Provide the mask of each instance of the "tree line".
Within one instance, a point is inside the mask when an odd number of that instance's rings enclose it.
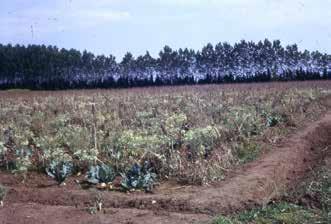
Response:
[[[300,51],[296,44],[283,47],[279,40],[270,41],[266,39],[257,43],[243,40],[233,45],[226,42],[213,45],[209,43],[200,50],[182,49],[174,50],[166,45],[160,52],[157,58],[153,58],[148,51],[144,54],[135,58],[130,52],[126,53],[120,62],[117,62],[114,56],[95,55],[87,51],[80,52],[74,49],[60,49],[55,46],[35,45],[0,45],[0,89],[18,88],[39,89],[65,89],[88,88],[121,88],[147,86],[203,84],[220,83],[258,82],[279,81],[304,80],[331,79],[331,55],[321,53],[317,51]]]

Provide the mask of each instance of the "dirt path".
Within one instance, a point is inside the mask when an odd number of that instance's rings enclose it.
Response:
[[[104,211],[91,216],[86,209],[93,204],[97,193],[93,191],[80,189],[78,185],[74,183],[74,179],[70,179],[66,187],[53,186],[53,181],[44,176],[33,174],[28,178],[29,183],[22,185],[14,176],[4,173],[0,173],[0,181],[10,189],[6,198],[5,207],[0,208],[0,224],[43,223],[51,224],[60,223],[142,223],[146,224],[167,223],[201,223],[208,222],[214,215],[225,214],[259,205],[264,205],[272,199],[279,197],[286,191],[295,186],[318,162],[324,149],[330,150],[331,142],[331,111],[320,120],[311,124],[301,131],[297,132],[259,159],[242,167],[238,168],[230,178],[213,186],[197,187],[184,187],[177,189],[160,190],[154,194],[135,193],[127,194],[116,192],[100,192],[103,202]]]

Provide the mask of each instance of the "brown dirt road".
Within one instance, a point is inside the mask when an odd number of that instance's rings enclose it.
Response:
[[[21,184],[17,178],[9,174],[0,173],[0,181],[9,188],[4,207],[0,209],[0,224],[32,224],[45,223],[49,224],[66,223],[94,223],[99,224],[122,223],[133,224],[142,223],[146,224],[167,223],[207,223],[216,214],[226,214],[244,209],[266,204],[271,200],[282,196],[284,192],[296,186],[313,167],[317,165],[323,151],[331,149],[331,111],[320,120],[310,124],[302,130],[295,133],[257,160],[239,168],[228,178],[224,181],[210,186],[198,187],[189,186],[173,189],[159,190],[152,194],[136,193],[126,194],[118,192],[100,192],[103,202],[103,211],[93,215],[87,213],[87,208],[91,206],[97,193],[92,190],[82,190],[71,178],[65,187],[53,186],[54,182],[45,176],[30,173],[27,183]]]

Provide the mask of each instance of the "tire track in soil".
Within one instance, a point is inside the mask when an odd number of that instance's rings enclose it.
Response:
[[[96,215],[89,215],[86,209],[93,202],[94,194],[89,191],[79,189],[73,179],[69,181],[68,186],[64,187],[55,186],[42,188],[37,188],[35,184],[20,186],[19,182],[8,174],[0,173],[1,181],[10,188],[6,200],[5,207],[0,209],[0,224],[21,223],[121,223],[142,223],[146,224],[153,223],[182,223],[207,222],[213,216],[219,214],[227,214],[241,210],[267,204],[272,199],[279,198],[288,190],[296,186],[313,167],[317,165],[322,155],[322,150],[331,146],[331,111],[321,119],[308,125],[302,130],[292,135],[259,159],[236,169],[235,174],[230,178],[213,186],[193,187],[184,187],[174,191],[160,191],[153,194],[136,193],[128,194],[117,192],[100,192],[103,200],[104,212]],[[49,181],[37,174],[31,181]]]

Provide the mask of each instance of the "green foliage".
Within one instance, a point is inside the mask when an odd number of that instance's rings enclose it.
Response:
[[[159,148],[166,143],[165,142],[163,138],[162,140],[162,136],[154,135],[150,135],[143,133],[135,132],[131,130],[127,130],[129,131],[123,131],[121,135],[118,138],[115,143],[115,148],[119,151],[120,151],[124,154],[123,156],[139,157],[146,151],[151,151],[156,149],[154,148]]]
[[[20,156],[22,157],[18,157],[15,162],[14,167],[14,168],[13,172],[18,173],[23,173],[23,174],[27,172],[31,166],[32,164],[30,160],[29,156]]]
[[[6,147],[4,146],[4,142],[1,142],[0,140],[0,155],[3,155],[6,151]]]
[[[27,149],[18,149],[13,153],[14,159],[15,160],[7,161],[8,162],[6,166],[7,169],[12,171],[13,173],[24,174],[32,167],[32,164],[30,159],[31,155],[31,150]],[[5,148],[6,149],[2,152],[4,153],[2,156],[5,156],[6,154],[9,150]],[[0,157],[1,158],[1,154]]]
[[[165,122],[165,129],[167,136],[174,140],[178,140],[179,137],[183,135],[184,129],[187,122],[187,117],[185,114],[181,113],[177,114],[174,114],[167,118]]]
[[[0,142],[0,164],[10,170],[16,173],[26,173],[32,166],[30,159],[32,155],[32,150],[30,147],[29,140],[32,134],[29,130],[26,130],[26,127],[21,123],[23,126],[21,130],[16,127],[14,129],[10,128],[5,129],[3,136],[3,141]],[[11,160],[4,161],[2,160],[9,158]]]
[[[276,113],[274,112],[268,112],[264,111],[263,110],[262,115],[265,118],[266,122],[266,126],[269,127],[273,127],[284,121],[284,118]],[[272,110],[271,107],[270,110]]]
[[[329,212],[331,211],[331,169],[329,168],[324,167],[323,169],[319,171],[319,176],[317,180],[311,181],[309,185],[307,186],[305,191],[306,195],[310,195],[312,198],[316,198],[319,202],[321,207],[324,211]]]
[[[304,205],[308,207],[318,208],[321,212],[322,216],[323,216],[326,223],[331,220],[331,212],[330,214],[331,208],[331,169],[327,164],[322,163],[320,168],[318,168],[312,172],[306,180],[300,184],[296,190],[290,194],[290,198],[295,198],[299,201]]]
[[[91,163],[96,161],[99,152],[93,147],[92,142],[92,138],[87,127],[83,127],[71,124],[70,123],[70,118],[65,115],[61,115],[50,123],[50,127],[47,131],[49,135],[39,137],[35,137],[34,140],[38,147],[42,148],[44,153],[44,160],[55,159],[60,160],[63,153],[64,149],[71,152],[77,158],[82,161],[87,161]],[[53,158],[58,157],[60,158]]]
[[[293,204],[283,203],[279,203],[270,205],[265,208],[259,209],[255,209],[231,216],[230,218],[221,217],[213,222],[216,224],[248,224],[252,223],[257,224],[268,224],[272,223],[293,224],[304,224],[319,223],[320,218],[319,213],[315,213],[313,210],[305,209],[299,206]]]
[[[7,190],[4,186],[0,184],[0,201],[3,201],[7,192]]]
[[[91,165],[86,177],[87,181],[93,184],[104,183],[111,183],[115,178],[117,176],[121,174],[122,177],[121,186],[124,190],[139,189],[143,189],[146,191],[151,191],[156,180],[156,175],[153,171],[153,168],[147,160],[142,167],[136,163],[125,173],[116,173],[110,165],[103,164],[94,166]]]
[[[209,155],[215,146],[219,137],[219,133],[217,129],[216,128],[211,126],[208,126],[204,128],[197,128],[189,130],[184,134],[183,140],[183,144],[190,149],[194,156],[198,156],[205,157]]]
[[[233,135],[235,135],[234,138],[248,138],[252,136],[259,135],[263,130],[263,124],[261,118],[255,109],[255,108],[249,106],[241,107],[235,106],[230,109],[228,115],[225,119],[224,123],[228,129],[233,130]]]
[[[157,173],[160,179],[173,178],[191,183],[203,183],[221,178],[224,169],[228,169],[240,162],[250,161],[257,157],[262,147],[260,139],[272,140],[280,137],[284,117],[297,122],[318,116],[325,108],[314,101],[330,93],[317,89],[308,88],[298,89],[280,86],[273,89],[253,89],[238,91],[231,88],[215,86],[183,87],[156,89],[146,89],[134,91],[115,91],[67,92],[55,92],[51,95],[44,93],[24,93],[24,96],[18,98],[14,95],[10,97],[0,97],[0,164],[4,167],[12,162],[17,170],[24,172],[30,169],[45,168],[53,164],[72,163],[75,169],[82,170],[101,162],[110,166],[116,174],[126,174],[135,163],[141,164],[142,158],[148,153],[158,156],[159,164],[153,173]],[[306,113],[308,105],[312,105],[310,111]]]
[[[65,181],[66,178],[70,176],[73,172],[73,164],[69,161],[59,161],[53,160],[46,168],[46,173],[51,177],[55,179],[59,184]]]
[[[6,154],[7,150],[7,149],[4,144],[5,143],[0,141],[0,167],[1,165],[3,166],[4,164],[1,164],[5,162],[4,160],[6,159],[4,158]]]
[[[105,164],[100,164],[102,165],[90,166],[90,167],[86,177],[88,181],[89,182],[93,184],[102,183],[108,183],[113,181],[116,175],[111,167]]]
[[[114,148],[106,149],[109,157],[109,161],[117,172],[126,172],[130,167],[134,163],[138,160],[142,158],[146,153],[151,153],[155,154],[159,153],[159,150],[167,147],[168,143],[168,139],[164,136],[160,135],[144,133],[137,131],[130,130],[124,131],[117,137],[116,136],[112,143]]]
[[[224,216],[220,216],[212,223],[215,224],[241,224],[236,221],[232,221],[232,220],[227,218]]]
[[[258,144],[250,141],[243,141],[235,146],[236,150],[236,154],[239,159],[240,162],[243,163],[249,162],[255,160],[258,155],[260,151],[260,148]]]
[[[156,179],[156,174],[152,172],[152,170],[147,161],[142,167],[138,164],[134,164],[128,172],[124,175],[123,174],[123,179],[121,184],[123,188],[127,190],[132,189],[143,189],[146,191],[152,191],[154,183],[155,183]]]

